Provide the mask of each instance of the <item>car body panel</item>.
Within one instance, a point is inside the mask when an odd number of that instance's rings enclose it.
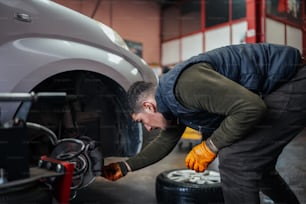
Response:
[[[156,82],[156,78],[154,74],[142,60],[134,54],[117,45],[110,40],[103,31],[99,23],[92,19],[70,9],[66,8],[48,0],[0,0],[0,27],[5,28],[0,34],[0,62],[1,66],[0,85],[0,92],[28,92],[39,83],[51,76],[62,72],[74,70],[86,70],[100,73],[113,79],[126,90],[134,81],[145,80]],[[1,121],[5,121],[11,118],[18,107],[18,103],[14,104],[0,103],[2,111],[1,117]],[[17,17],[19,15],[25,15],[30,21],[24,21]]]
[[[36,38],[24,38],[5,44],[0,47],[0,59],[1,63],[6,65],[0,76],[0,92],[28,92],[39,83],[51,76],[62,72],[76,70],[86,70],[100,73],[114,79],[126,89],[133,82],[139,80],[143,80],[142,76],[136,68],[120,56],[116,55],[94,47],[78,43],[65,41],[64,43],[60,40],[56,39]],[[4,112],[2,115],[2,120],[6,120],[12,117],[12,111],[7,116]],[[3,107],[10,105],[8,104],[2,104]]]
[[[98,119],[103,119],[104,123],[101,127],[105,129],[105,138],[100,139],[105,143],[103,147],[107,153],[106,155],[123,156],[132,155],[140,151],[142,142],[142,127],[130,121],[124,108],[122,90],[127,91],[131,84],[137,81],[146,81],[157,83],[158,78],[145,62],[145,61],[127,49],[123,40],[110,28],[106,32],[104,24],[49,0],[0,0],[0,71],[0,93],[22,93],[34,91],[43,84],[59,76],[67,77],[66,73],[88,72],[94,75],[96,80],[103,80],[109,85],[104,93],[112,95],[110,100],[107,95],[99,108],[99,98],[87,103],[93,106],[87,108],[87,112],[83,114],[82,118],[95,112],[104,111]],[[21,102],[0,102],[0,125],[12,119],[22,104]],[[98,89],[89,93],[88,96],[99,94]],[[106,120],[118,120],[110,123]],[[111,135],[106,134],[109,128]],[[94,87],[94,84],[84,86]],[[103,109],[103,103],[108,106]],[[49,91],[46,87],[43,91]],[[82,89],[82,93],[87,92]],[[110,118],[105,118],[103,114]],[[52,121],[52,116],[48,119]]]

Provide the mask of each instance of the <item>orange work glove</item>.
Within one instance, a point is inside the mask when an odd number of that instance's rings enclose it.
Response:
[[[217,154],[215,153],[207,146],[205,141],[203,141],[203,142],[195,146],[188,154],[185,160],[186,166],[190,169],[194,170],[198,172],[202,172],[206,170],[208,165],[216,158]]]
[[[112,163],[108,165],[103,167],[102,172],[102,176],[109,180],[114,181],[115,181],[123,177],[128,173],[128,169],[124,162],[118,162],[116,163]]]

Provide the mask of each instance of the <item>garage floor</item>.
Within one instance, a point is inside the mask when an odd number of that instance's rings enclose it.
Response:
[[[184,160],[188,147],[183,144],[183,148],[176,147],[172,153],[158,163],[144,169],[130,173],[126,177],[114,182],[109,182],[102,178],[97,178],[95,182],[90,185],[89,187],[78,192],[77,198],[72,201],[71,204],[149,204],[156,204],[155,193],[155,180],[157,175],[162,171],[172,169],[185,167]],[[306,131],[305,131],[294,139],[285,149],[278,162],[277,167],[279,171],[289,184],[297,195],[302,204],[306,204],[306,144]],[[106,162],[120,161],[125,158],[108,158]],[[274,203],[267,199],[263,199],[263,204]],[[215,161],[212,168],[216,168],[217,163]]]

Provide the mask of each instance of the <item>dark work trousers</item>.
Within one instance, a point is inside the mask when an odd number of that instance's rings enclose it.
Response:
[[[287,83],[283,85],[272,93],[263,98],[268,108],[266,115],[262,122],[248,133],[245,138],[229,146],[224,148],[219,151],[219,166],[222,182],[222,188],[226,204],[256,204],[260,203],[259,192],[260,190],[278,204],[295,204],[299,202],[294,194],[286,183],[276,170],[275,167],[277,160],[284,147],[299,133],[303,130],[306,124],[306,66],[303,66],[293,78]]]

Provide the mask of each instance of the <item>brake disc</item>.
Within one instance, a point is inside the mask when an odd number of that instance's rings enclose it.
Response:
[[[94,181],[96,176],[101,175],[102,163],[103,161],[100,153],[96,147],[95,142],[88,137],[82,136],[77,139],[73,138],[67,138],[59,140],[58,141],[50,156],[52,158],[63,161],[66,161],[74,164],[74,171],[72,179],[71,194],[71,199],[75,198],[77,191],[78,190],[86,187]]]

